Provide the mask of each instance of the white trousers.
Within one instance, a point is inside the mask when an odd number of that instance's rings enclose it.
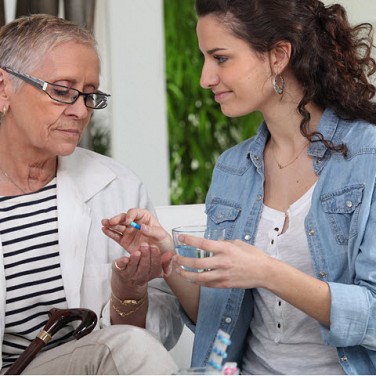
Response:
[[[44,352],[40,352],[37,356],[24,370],[22,374],[37,374],[41,375],[64,374],[76,375],[81,374],[107,375],[130,374],[161,374],[168,375],[177,371],[177,366],[169,353],[158,340],[145,330],[137,327],[125,325],[115,325],[95,331],[78,340],[74,339],[67,343]]]

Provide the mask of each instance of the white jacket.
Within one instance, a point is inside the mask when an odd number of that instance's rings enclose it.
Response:
[[[101,327],[110,325],[109,308],[111,269],[112,261],[126,253],[123,248],[102,233],[101,219],[110,217],[134,207],[153,209],[144,185],[134,173],[112,159],[84,149],[77,148],[72,155],[58,158],[57,185],[59,246],[62,275],[68,308],[89,308],[96,312]],[[181,334],[182,328],[177,301],[162,279],[155,279],[149,285],[149,306],[146,329],[152,332],[168,349],[172,348]],[[6,290],[5,285],[4,269],[0,266],[0,336],[3,341]]]

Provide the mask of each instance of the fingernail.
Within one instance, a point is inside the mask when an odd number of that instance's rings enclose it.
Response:
[[[172,263],[170,262],[167,267],[165,274],[166,276],[170,276],[172,272]]]

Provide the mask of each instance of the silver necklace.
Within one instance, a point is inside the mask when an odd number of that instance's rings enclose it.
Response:
[[[0,170],[3,175],[15,186],[24,194],[28,193],[16,183],[0,166]]]
[[[275,155],[273,145],[271,145],[272,153],[273,157],[279,168],[279,169],[283,169],[289,166],[295,162],[303,152],[305,149],[307,145],[306,143],[303,148],[299,152],[291,161],[284,165],[280,164],[277,159]]]

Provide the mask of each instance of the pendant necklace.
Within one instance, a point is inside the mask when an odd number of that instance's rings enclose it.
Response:
[[[280,164],[277,159],[275,155],[273,146],[271,144],[272,153],[273,157],[279,168],[279,169],[283,169],[289,166],[295,162],[303,152],[305,149],[307,145],[306,143],[303,148],[299,152],[291,161],[284,165]]]
[[[15,186],[24,194],[27,194],[27,192],[16,183],[0,166],[0,170],[3,175]]]

